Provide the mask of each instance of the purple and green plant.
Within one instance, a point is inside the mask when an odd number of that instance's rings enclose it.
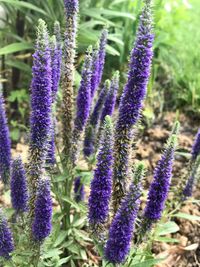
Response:
[[[46,157],[48,146],[48,142],[50,137],[52,120],[52,78],[51,57],[49,43],[49,37],[46,23],[40,19],[38,23],[36,44],[35,47],[35,52],[33,56],[33,65],[32,70],[33,76],[31,86],[31,104],[30,127],[30,142],[29,147],[28,174],[27,179],[28,177],[29,193],[30,194],[29,213],[30,221],[33,222],[34,213],[35,201],[37,190],[38,185],[41,179]]]
[[[139,209],[140,205],[140,199],[142,191],[142,181],[144,174],[145,169],[143,163],[138,163],[135,168],[133,176],[133,180],[128,191],[123,199],[121,204],[118,210],[111,223],[109,231],[108,239],[105,246],[105,259],[114,264],[119,264],[124,262],[130,250],[131,245],[131,241],[133,237],[134,227]]]
[[[105,223],[108,216],[109,210],[109,204],[111,196],[112,184],[112,175],[113,153],[113,132],[111,118],[108,116],[105,117],[104,127],[97,158],[97,164],[94,172],[94,176],[91,182],[91,189],[89,198],[88,203],[89,211],[88,216],[90,227],[93,229],[98,229],[99,226]]]
[[[4,100],[2,92],[0,92],[0,178],[6,186],[7,184],[8,186],[10,178],[11,158],[11,143],[8,125],[7,124],[7,119],[6,115],[5,108]]]
[[[175,125],[176,132],[172,132],[168,140],[161,158],[158,162],[154,171],[154,176],[148,193],[146,206],[144,210],[141,228],[142,235],[145,235],[146,232],[151,229],[152,225],[161,218],[163,211],[165,207],[165,203],[167,198],[171,183],[172,174],[172,170],[174,158],[175,151],[177,146],[177,135],[179,131],[179,122],[176,122]]]
[[[71,154],[71,159],[74,165],[76,161],[78,156],[78,149],[80,140],[83,133],[89,116],[91,103],[91,66],[92,62],[91,51],[91,47],[89,47],[87,53],[85,57],[85,60],[82,71],[82,77],[80,86],[78,91],[77,100],[76,107],[77,105],[76,116],[74,122],[74,127],[72,135]]]
[[[35,241],[40,242],[44,240],[50,233],[52,228],[52,221],[51,223],[52,217],[52,200],[51,196],[50,183],[47,177],[46,179],[41,179],[38,185],[37,193],[36,197],[34,214],[34,218],[32,226],[32,234]]]
[[[126,191],[126,183],[128,171],[129,160],[129,156],[131,148],[132,132],[133,128],[139,120],[144,99],[146,95],[148,80],[149,79],[153,53],[152,49],[153,45],[154,36],[152,32],[152,12],[151,1],[144,1],[144,6],[140,18],[134,47],[131,53],[129,66],[128,79],[122,94],[119,107],[119,113],[116,125],[115,132],[114,155],[114,172],[113,177],[114,181],[113,206],[116,213],[122,198]]]
[[[92,155],[95,151],[95,143],[96,139],[95,136],[97,131],[99,120],[101,113],[102,107],[104,103],[105,99],[110,87],[110,80],[106,80],[101,90],[95,105],[93,111],[90,116],[88,124],[86,127],[85,133],[84,144],[83,152],[85,157],[88,157]]]

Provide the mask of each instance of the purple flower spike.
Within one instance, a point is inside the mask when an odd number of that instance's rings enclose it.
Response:
[[[192,171],[190,176],[187,182],[183,191],[183,194],[184,198],[187,198],[192,196],[193,190],[196,180],[198,176],[200,163],[200,156],[198,156],[195,161],[195,162],[192,167]]]
[[[106,97],[108,91],[110,87],[110,81],[108,80],[106,80],[104,85],[100,93],[97,101],[95,105],[92,113],[90,117],[89,124],[86,128],[85,135],[84,144],[84,148],[83,150],[85,158],[90,156],[94,153],[95,149],[95,138],[96,130],[98,126],[99,116],[100,118],[100,113]]]
[[[47,27],[44,21],[40,19],[39,21],[35,51],[33,56],[34,60],[32,69],[33,75],[31,87],[31,106],[30,131],[31,135],[30,140],[30,150],[38,149],[43,155],[45,152],[46,146],[50,130],[51,124],[51,106],[52,100],[51,96],[52,92],[51,87],[51,79],[52,75],[51,66],[51,58],[49,44],[49,39],[47,31]]]
[[[160,219],[164,208],[165,202],[167,198],[170,185],[171,181],[172,171],[172,167],[174,158],[174,154],[177,142],[177,133],[170,136],[165,149],[162,156],[155,169],[154,173],[154,177],[149,190],[148,194],[147,203],[144,212],[144,217],[150,220],[152,220],[152,223]],[[179,125],[178,121],[176,124]]]
[[[135,43],[134,47],[131,53],[129,66],[128,79],[125,88],[124,88],[120,102],[118,119],[116,124],[114,150],[114,173],[113,177],[114,183],[114,188],[116,199],[113,199],[113,206],[115,213],[120,203],[121,199],[126,191],[126,180],[128,176],[129,156],[131,147],[132,133],[133,126],[135,126],[139,119],[144,98],[145,98],[148,80],[150,75],[150,71],[153,53],[152,51],[153,41],[154,37],[152,33],[152,22],[151,1],[146,1],[141,15]]]
[[[103,122],[106,116],[107,115],[112,116],[112,112],[113,113],[116,101],[117,94],[119,86],[119,72],[117,71],[114,75],[111,81],[111,85],[108,93],[105,100],[103,109],[102,110],[101,118],[101,122]]]
[[[111,195],[112,185],[112,170],[113,154],[112,156],[113,150],[113,141],[112,124],[110,116],[106,116],[105,120],[104,131],[99,150],[97,158],[97,163],[96,168],[94,172],[94,177],[91,183],[91,188],[88,205],[89,207],[89,213],[88,217],[89,219],[89,223],[92,228],[96,228],[100,224],[105,223],[109,210],[109,203]]]
[[[200,129],[199,129],[194,142],[191,153],[192,155],[192,160],[195,160],[200,153]]]
[[[94,51],[93,49],[92,58],[92,68],[91,85],[91,98],[93,98],[96,91],[99,85],[98,81],[99,69],[99,50],[95,49]]]
[[[79,8],[78,1],[79,0],[64,0],[64,3],[66,11],[68,16],[73,16],[75,12],[76,14],[78,11],[78,6]]]
[[[55,99],[56,101],[56,97],[58,90],[59,84],[61,72],[61,64],[62,54],[62,50],[60,50],[60,49],[55,36],[53,35],[50,40],[51,56],[52,77],[52,102],[54,103]]]
[[[42,241],[50,234],[52,226],[51,222],[52,216],[52,201],[49,182],[46,178],[46,180],[41,180],[38,185],[38,190],[36,198],[34,216],[34,220],[32,226],[32,232],[34,240],[38,241]]]
[[[121,205],[114,218],[111,224],[109,231],[109,235],[108,240],[106,244],[105,251],[105,256],[108,261],[114,264],[119,264],[124,262],[129,252],[131,244],[132,236],[133,234],[135,221],[137,216],[140,204],[141,187],[141,183],[144,173],[144,165],[140,163],[137,166],[134,173],[134,179],[131,185],[127,194],[122,201]]]
[[[7,221],[3,215],[1,211],[0,212],[0,256],[6,258],[4,259],[9,259],[10,257],[10,253],[13,252],[14,248],[14,244],[12,234],[10,229],[9,229]]]
[[[104,67],[105,63],[106,47],[108,34],[108,30],[106,28],[102,31],[99,43],[99,60],[98,75],[97,84],[99,85],[101,83],[103,72]]]
[[[78,92],[77,101],[77,112],[74,124],[76,125],[74,127],[80,131],[83,131],[85,125],[87,121],[89,115],[91,99],[91,60],[90,47],[88,50],[88,54],[86,55],[84,64],[82,72],[82,77],[80,87]]]
[[[4,184],[8,184],[10,176],[11,155],[11,143],[9,133],[9,129],[7,124],[7,120],[5,110],[4,100],[3,97],[2,92],[0,92],[0,177]]]
[[[26,177],[25,170],[22,162],[21,157],[17,157],[19,158],[14,159],[12,163],[11,174],[11,199],[13,208],[15,209],[17,213],[24,212],[28,210],[28,191]]]
[[[76,177],[75,181],[74,182],[74,192],[75,200],[77,203],[84,200],[84,196],[85,194],[84,190],[84,186],[82,182],[81,181],[81,177]]]
[[[81,82],[78,93],[77,100],[77,108],[76,117],[74,123],[74,128],[72,136],[72,153],[71,158],[72,156],[72,162],[75,163],[78,156],[77,154],[78,150],[79,142],[82,134],[85,128],[86,123],[89,116],[91,103],[91,59],[92,61],[91,54],[91,48],[89,48],[85,60],[82,72],[82,77]]]

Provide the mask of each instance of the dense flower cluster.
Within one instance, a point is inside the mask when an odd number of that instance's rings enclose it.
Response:
[[[77,157],[77,153],[80,139],[85,127],[90,112],[91,98],[91,66],[92,60],[90,48],[89,47],[87,55],[85,57],[85,61],[83,66],[81,83],[78,91],[77,102],[77,106],[76,117],[74,123],[74,128],[72,138],[72,153],[71,155],[73,164],[76,161]]]
[[[35,48],[35,52],[33,56],[33,66],[32,71],[33,75],[31,87],[31,107],[30,130],[31,135],[30,138],[30,144],[31,150],[37,149],[44,154],[46,147],[47,142],[49,135],[51,124],[51,108],[52,100],[51,96],[52,92],[51,88],[52,86],[52,78],[51,59],[49,43],[49,38],[46,25],[44,21],[40,19],[38,27],[36,44]]]
[[[113,154],[112,156],[113,150],[113,144],[112,123],[110,117],[106,115],[105,121],[104,130],[99,150],[97,158],[97,163],[96,168],[94,172],[94,177],[91,183],[91,188],[88,205],[89,207],[89,222],[92,228],[94,228],[100,224],[105,223],[109,210],[109,203],[111,195],[112,183],[112,170]]]
[[[10,173],[11,157],[11,144],[7,122],[7,118],[6,117],[4,101],[2,92],[0,92],[0,179],[6,184],[8,184],[9,180]]]
[[[7,220],[6,220],[1,211],[0,212],[0,256],[4,257],[5,259],[9,259],[10,255],[10,254],[14,249],[14,244],[12,234],[8,226]]]
[[[112,116],[113,111],[114,111],[116,100],[117,94],[119,87],[119,73],[118,71],[113,75],[113,79],[112,77],[110,88],[106,97],[102,111],[100,120],[102,121],[100,122],[104,122],[106,115]]]
[[[38,190],[35,203],[34,220],[32,226],[32,230],[33,238],[37,241],[41,241],[49,235],[51,231],[52,226],[51,222],[52,214],[52,202],[50,189],[50,185],[48,179],[44,179],[39,182],[38,186]]]
[[[20,157],[17,158],[12,161],[11,176],[11,199],[13,208],[15,209],[17,213],[27,211],[28,207],[28,191],[26,177],[25,170],[22,161]]]
[[[144,173],[144,164],[138,164],[135,169],[135,171],[132,184],[131,184],[127,194],[123,200],[120,207],[113,220],[110,227],[108,240],[106,244],[105,251],[105,255],[106,259],[114,264],[124,262],[128,254],[130,249],[132,236],[133,234],[135,221],[136,219],[140,204],[141,187],[141,183]]]
[[[116,211],[126,190],[125,185],[126,183],[128,163],[128,156],[130,153],[130,141],[132,138],[132,128],[137,122],[139,118],[144,98],[146,94],[146,90],[149,76],[153,53],[152,51],[153,41],[154,37],[152,33],[152,22],[151,5],[150,1],[146,1],[140,19],[139,26],[137,32],[135,45],[131,53],[130,60],[128,78],[125,88],[124,88],[120,102],[119,110],[119,114],[116,126],[115,133],[114,156],[114,189],[115,195],[113,196],[114,200],[114,209]]]
[[[164,208],[165,202],[167,198],[168,193],[171,181],[172,171],[172,166],[174,158],[174,154],[177,142],[177,133],[170,136],[165,149],[161,158],[158,163],[154,172],[154,177],[149,190],[148,194],[147,203],[144,212],[144,217],[152,221],[152,223],[157,220],[161,218],[161,215]],[[178,126],[177,129],[178,131]]]

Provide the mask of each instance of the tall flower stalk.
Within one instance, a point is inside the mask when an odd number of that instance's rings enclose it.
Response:
[[[140,199],[142,188],[141,182],[144,175],[144,166],[141,162],[136,166],[135,170],[132,184],[131,184],[127,194],[122,201],[121,205],[114,218],[110,226],[108,240],[105,247],[105,256],[108,261],[114,264],[119,264],[124,262],[130,250],[131,242],[134,229],[135,222],[139,209],[140,203]]]
[[[95,105],[92,113],[91,113],[89,121],[85,131],[84,146],[83,152],[85,157],[88,157],[94,153],[95,149],[95,136],[97,131],[98,125],[99,120],[102,108],[103,105],[108,91],[109,91],[110,85],[110,80],[106,80],[102,89],[100,92],[99,96]]]
[[[75,165],[75,163],[78,157],[78,149],[80,140],[89,116],[90,111],[91,99],[91,63],[92,65],[91,49],[89,48],[87,53],[85,57],[85,60],[82,71],[82,77],[80,86],[78,91],[77,100],[77,110],[75,119],[74,123],[74,127],[72,137],[72,142],[71,155],[72,161]]]
[[[179,127],[179,123],[176,121],[177,128],[177,133],[172,133],[168,140],[167,144],[161,158],[157,164],[156,168],[155,168],[153,180],[150,187],[148,194],[147,201],[143,216],[143,222],[141,228],[141,237],[150,229],[153,224],[160,219],[163,211],[168,194],[171,182],[172,172],[172,168],[174,159],[174,155],[177,144],[177,136]]]
[[[69,160],[71,143],[72,132],[73,108],[73,96],[74,74],[74,70],[75,48],[76,44],[77,22],[77,16],[79,7],[78,6],[78,0],[64,0],[65,9],[66,15],[66,29],[64,39],[64,49],[63,54],[64,60],[62,80],[62,91],[63,95],[62,112],[62,125],[63,129],[64,161],[66,162]]]
[[[100,38],[99,45],[99,64],[98,71],[97,84],[99,85],[101,83],[103,72],[104,67],[105,63],[106,49],[107,39],[108,35],[108,31],[105,27],[102,31]]]
[[[123,196],[124,196],[126,189],[126,181],[128,174],[128,168],[129,156],[131,148],[132,131],[133,127],[137,123],[140,116],[141,110],[146,93],[147,85],[150,74],[150,69],[153,55],[152,48],[153,44],[152,23],[152,18],[151,1],[146,1],[141,15],[134,48],[131,53],[130,60],[128,78],[125,88],[124,88],[120,102],[119,110],[119,114],[116,126],[115,134],[114,155],[114,172],[113,179],[114,177],[113,203],[114,211],[116,212]]]
[[[97,158],[97,163],[96,168],[94,172],[94,177],[91,183],[91,188],[88,205],[89,207],[89,212],[88,216],[90,225],[93,230],[99,228],[97,227],[105,223],[109,212],[109,203],[111,195],[112,185],[112,174],[113,152],[113,132],[111,118],[108,116],[106,116],[104,124],[104,130],[99,150]]]
[[[29,152],[28,175],[28,179],[30,195],[30,220],[32,221],[34,214],[35,199],[37,190],[37,187],[42,175],[42,170],[45,162],[47,150],[47,146],[51,129],[51,122],[52,114],[51,116],[52,106],[52,83],[51,85],[52,78],[51,59],[49,43],[49,38],[46,25],[44,21],[40,19],[38,24],[37,33],[37,37],[36,41],[35,52],[33,56],[33,66],[32,71],[33,75],[31,87],[31,105],[30,128],[30,141]]]
[[[55,35],[53,35],[50,39],[51,58],[52,74],[52,107],[54,110],[54,107],[56,103],[56,99],[60,80],[61,72],[62,52],[61,41],[60,26],[59,22],[55,22],[54,27],[54,31]],[[56,161],[55,156],[55,123],[56,119],[55,116],[54,111],[53,109],[52,116],[51,134],[48,146],[47,160],[47,164],[52,165],[54,165]]]
[[[9,182],[10,177],[11,157],[11,142],[9,133],[9,129],[7,124],[7,120],[6,116],[5,109],[4,101],[2,92],[0,90],[0,178],[6,186]]]

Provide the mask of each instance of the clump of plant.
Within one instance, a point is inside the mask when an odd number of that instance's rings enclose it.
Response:
[[[147,197],[145,210],[141,209],[141,197],[143,193],[143,180],[145,176],[145,165],[141,162],[135,164],[131,158],[133,142],[143,106],[150,74],[153,52],[152,4],[150,0],[145,0],[139,21],[135,43],[131,52],[127,82],[123,89],[118,112],[115,108],[117,94],[119,86],[119,74],[117,70],[111,77],[111,81],[102,79],[106,53],[108,30],[103,28],[98,44],[87,49],[82,69],[81,80],[77,95],[74,97],[74,70],[78,9],[78,0],[65,0],[66,29],[62,45],[62,38],[58,21],[54,26],[54,35],[50,36],[45,22],[40,19],[38,23],[35,52],[33,56],[29,150],[27,162],[25,166],[20,157],[11,160],[11,148],[3,98],[0,95],[0,174],[6,190],[10,183],[12,208],[9,215],[10,228],[4,214],[0,213],[0,255],[3,266],[91,266],[90,254],[95,245],[100,255],[102,266],[131,266],[145,261],[146,266],[151,266],[160,260],[153,257],[149,245],[155,236],[160,236],[157,230],[157,223],[162,217],[171,183],[172,169],[177,143],[177,137],[179,130],[179,122],[175,123],[164,149],[161,159],[157,163]],[[199,132],[192,150],[191,174],[180,196],[190,197],[199,166]],[[61,79],[62,100],[61,113],[56,114],[57,95]],[[86,193],[84,184],[91,184],[88,202],[88,212],[84,201]],[[82,156],[87,164],[86,170],[79,162]],[[58,134],[56,129],[60,119],[62,128]],[[113,113],[117,116],[116,121],[112,119]],[[90,181],[92,168],[95,170]]]

